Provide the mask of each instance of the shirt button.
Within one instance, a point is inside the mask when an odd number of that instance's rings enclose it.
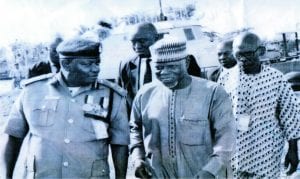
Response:
[[[70,140],[66,138],[65,140],[64,138],[64,142],[68,144],[69,142],[70,144]]]
[[[63,162],[63,166],[67,167],[68,165],[69,167],[69,163],[67,162]]]
[[[72,124],[74,121],[71,117],[69,120],[68,118],[68,123]]]

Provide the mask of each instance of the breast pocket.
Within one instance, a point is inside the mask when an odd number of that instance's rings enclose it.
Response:
[[[189,145],[205,145],[206,143],[206,136],[208,128],[208,121],[205,119],[198,118],[194,116],[185,116],[187,117],[183,117],[179,122],[179,138],[181,143]]]
[[[32,124],[35,126],[44,127],[48,127],[53,125],[54,124],[54,120],[56,116],[57,111],[58,99],[45,99],[42,104],[34,107],[33,106],[32,113],[33,116],[32,120]]]

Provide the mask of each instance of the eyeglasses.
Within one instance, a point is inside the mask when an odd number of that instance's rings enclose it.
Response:
[[[259,47],[255,49],[257,50],[251,51],[239,52],[235,54],[235,56],[238,60],[239,59],[243,57],[248,58],[253,57],[259,48]]]

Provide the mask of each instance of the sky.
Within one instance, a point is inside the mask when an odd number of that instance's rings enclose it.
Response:
[[[83,25],[90,26],[96,23],[100,18],[105,19],[113,16],[118,17],[136,12],[143,12],[159,14],[159,0],[0,0],[0,44],[12,42],[16,39],[21,39],[30,42],[48,41],[58,32],[65,34],[72,34],[79,25]],[[269,38],[273,37],[275,33],[285,31],[291,31],[300,30],[300,9],[300,0],[220,0],[161,0],[163,8],[170,6],[179,7],[191,3],[195,3],[197,9],[194,17],[203,25],[211,29],[220,33],[225,33],[245,27],[254,27],[257,32]]]

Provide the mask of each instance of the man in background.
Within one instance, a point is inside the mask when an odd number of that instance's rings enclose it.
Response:
[[[27,78],[31,78],[37,76],[49,73],[56,73],[60,71],[59,55],[57,51],[56,50],[57,46],[64,40],[59,36],[58,36],[50,43],[49,48],[49,60],[51,61],[44,61],[44,59],[40,59],[43,60],[39,62],[29,69],[28,70],[28,74]]]
[[[13,80],[13,87],[16,88],[21,88],[20,83],[22,79],[22,73],[19,67],[19,64],[17,63],[15,63],[13,69],[10,70],[9,78],[10,76]]]
[[[212,73],[209,77],[208,79],[213,81],[217,82],[221,72],[224,70],[230,69],[230,68],[234,67],[237,63],[233,55],[232,48],[233,40],[225,40],[221,42],[220,42],[217,47],[217,54],[219,62],[221,66],[214,71]]]
[[[152,23],[142,23],[137,26],[132,35],[131,39],[132,47],[136,54],[135,56],[126,60],[120,63],[118,81],[119,85],[128,91],[127,97],[128,111],[130,112],[133,100],[136,94],[140,87],[147,83],[151,82],[154,75],[152,71],[151,64],[152,64],[151,60],[151,56],[149,48],[152,45],[159,39],[159,35],[155,27]]]

